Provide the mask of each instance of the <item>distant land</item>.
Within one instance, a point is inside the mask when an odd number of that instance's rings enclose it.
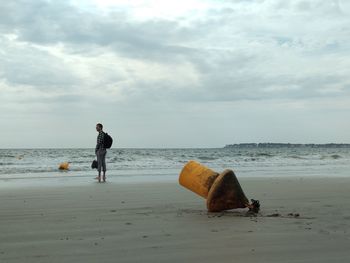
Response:
[[[223,147],[226,148],[239,148],[243,147],[250,148],[272,148],[287,147],[292,148],[297,147],[301,147],[322,148],[346,148],[350,147],[350,144],[329,143],[323,144],[303,144],[283,143],[241,143],[237,144],[228,144]]]

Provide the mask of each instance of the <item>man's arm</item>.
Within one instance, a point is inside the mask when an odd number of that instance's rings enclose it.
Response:
[[[103,132],[100,132],[97,138],[97,144],[95,150],[95,154],[97,151],[103,143]]]

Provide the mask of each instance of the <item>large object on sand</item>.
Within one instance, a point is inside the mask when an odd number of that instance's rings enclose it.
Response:
[[[250,204],[241,187],[233,171],[228,169],[219,174],[205,166],[195,161],[189,161],[183,168],[179,176],[179,183],[186,188],[203,197],[207,200],[207,208],[209,212],[219,212],[225,210],[240,208],[247,208],[254,209],[254,205]]]
[[[59,167],[60,170],[69,170],[69,162],[64,162],[60,164]]]

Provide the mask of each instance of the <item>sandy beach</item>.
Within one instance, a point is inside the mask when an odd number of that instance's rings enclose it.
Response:
[[[248,214],[246,210],[233,210],[221,213],[207,213],[205,205],[205,200],[186,189],[179,186],[177,182],[125,183],[108,182],[104,185],[93,182],[81,186],[75,185],[16,187],[0,188],[0,219],[0,262],[168,262],[337,262],[347,262],[350,257],[350,210],[350,178],[245,178],[240,180],[242,187],[248,198],[260,199],[262,211],[255,217]]]

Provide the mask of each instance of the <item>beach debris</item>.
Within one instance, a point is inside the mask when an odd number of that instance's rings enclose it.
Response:
[[[229,169],[225,170],[220,174],[197,162],[192,160],[187,163],[183,168],[179,176],[179,184],[206,199],[207,208],[209,212],[219,212],[221,211],[239,208],[248,208],[253,212],[257,213],[260,208],[260,204],[258,200],[251,199],[252,203],[249,202],[242,189],[233,171]]]
[[[300,214],[298,213],[292,214],[294,213],[289,213],[288,216],[295,217],[295,218],[300,217]]]
[[[288,213],[287,215],[283,215],[277,212],[275,213],[274,213],[266,215],[266,217],[274,217],[289,218],[300,218],[300,214],[298,213]]]
[[[251,212],[258,213],[260,209],[260,204],[259,200],[257,200],[251,199],[251,206],[249,207],[249,211]]]
[[[289,213],[288,216],[295,217],[300,217],[300,214],[298,213],[293,214],[295,213]]]
[[[59,170],[69,170],[69,162],[64,162],[59,165]]]
[[[282,215],[278,213],[275,213],[267,215],[267,217],[279,217]]]

